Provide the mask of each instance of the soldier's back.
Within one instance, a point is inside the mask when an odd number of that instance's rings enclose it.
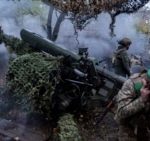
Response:
[[[126,49],[118,49],[115,53],[115,58],[114,65],[115,73],[122,76],[126,77],[126,73],[127,74],[124,68],[124,63],[122,59],[122,58],[127,57],[128,57],[128,55]]]

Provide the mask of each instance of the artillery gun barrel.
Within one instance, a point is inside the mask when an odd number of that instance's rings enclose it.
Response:
[[[70,56],[74,62],[75,61],[76,61],[80,59],[80,57],[74,53],[62,47],[60,47],[53,42],[37,34],[24,29],[22,29],[20,33],[22,40],[26,42],[32,46],[30,47],[32,47],[39,50],[44,51],[51,54],[51,55],[56,56]]]
[[[115,74],[116,73],[110,72],[110,71],[99,66],[96,66],[96,68],[97,72],[103,76],[104,77],[112,81],[122,84],[126,81],[126,78],[123,77]]]
[[[63,48],[63,47],[57,45],[53,42],[37,34],[24,29],[22,29],[20,33],[22,40],[26,42],[32,46],[30,47],[32,47],[39,50],[44,51],[54,56],[69,56],[71,57],[73,61],[78,61],[80,58],[80,56],[68,50]],[[95,67],[98,73],[102,76],[110,80],[118,83],[123,84],[126,79],[111,72],[107,70],[102,68],[103,67],[97,66],[95,64]]]

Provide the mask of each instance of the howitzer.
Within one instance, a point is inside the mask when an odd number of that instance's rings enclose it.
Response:
[[[103,78],[105,82],[105,85],[102,86],[96,96],[99,96],[95,98],[91,96],[91,99],[96,100],[98,100],[98,104],[100,104],[101,105],[99,101],[105,101],[105,106],[108,105],[106,104],[111,105],[113,104],[107,104],[115,98],[114,97],[117,93],[126,79],[111,72],[99,66],[92,60],[88,58],[87,58],[91,63],[92,61],[92,68],[94,68],[94,70],[95,74],[99,76],[99,77],[96,78]],[[53,42],[34,33],[23,29],[21,32],[21,36],[22,40],[26,42],[33,48],[38,50],[43,51],[50,54],[54,56],[63,56],[67,57],[69,56],[73,62],[78,62],[81,58],[80,56],[72,52],[67,50],[62,47],[57,45]],[[99,123],[104,117],[107,113],[109,109],[112,106],[107,106],[102,117],[98,122]],[[77,83],[79,81],[72,81],[71,79],[71,82],[75,82]],[[84,82],[88,84],[90,82]],[[90,88],[92,86],[91,84]],[[107,94],[106,92],[107,90]]]
[[[53,42],[37,34],[24,29],[22,29],[20,34],[23,41],[24,41],[30,44],[31,46],[32,47],[39,50],[49,53],[54,56],[70,56],[73,61],[78,61],[82,58],[80,56],[68,50],[61,46],[57,45]],[[98,74],[99,74],[107,79],[112,80],[110,81],[116,82],[122,84],[123,84],[126,79],[111,72],[95,64],[94,65],[96,70]]]

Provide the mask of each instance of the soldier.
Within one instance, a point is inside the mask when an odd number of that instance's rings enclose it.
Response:
[[[148,117],[150,114],[149,115],[150,101],[150,70],[146,71],[144,71],[141,73],[140,74],[136,74],[126,81],[116,97],[117,107],[115,118],[119,125],[119,141],[147,141],[150,139],[148,136],[148,125],[149,125],[148,121],[149,121]]]
[[[129,57],[127,51],[128,50],[130,45],[131,45],[131,40],[127,38],[124,38],[118,42],[119,45],[115,53],[114,54],[113,65],[114,63],[115,72],[116,74],[126,77],[126,76],[130,76],[130,68],[131,66]]]

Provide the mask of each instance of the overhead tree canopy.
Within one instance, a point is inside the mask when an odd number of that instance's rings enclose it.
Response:
[[[126,1],[126,2],[129,0],[110,0],[112,1],[108,0],[48,0],[48,1],[59,9],[60,9],[65,12],[72,12],[77,14],[78,13],[85,12],[85,10],[89,9],[91,12],[98,13],[103,10],[112,10],[112,8],[119,4],[121,4]]]
[[[149,0],[42,0],[48,2],[55,6],[60,10],[66,12],[71,12],[75,14],[84,13],[85,15],[88,11],[88,13],[96,14],[102,12],[100,11],[118,12],[116,13],[127,12],[133,12],[137,10],[146,4]]]
[[[48,2],[62,12],[64,12],[68,14],[69,15],[71,15],[70,18],[75,24],[75,25],[78,29],[82,29],[84,25],[89,19],[95,17],[103,11],[109,12],[110,13],[112,18],[121,13],[131,13],[136,11],[140,8],[144,6],[149,0],[43,0],[44,2]],[[112,22],[114,22],[114,19],[112,19]]]
[[[47,3],[51,5],[51,9],[49,13],[48,24],[48,36],[51,40],[55,41],[57,38],[60,26],[60,25],[64,18],[71,19],[69,20],[73,23],[75,30],[75,34],[76,32],[77,34],[76,29],[82,30],[88,23],[90,23],[91,18],[97,18],[97,15],[101,13],[102,12],[107,12],[110,14],[112,21],[110,25],[111,34],[113,37],[114,33],[114,29],[115,17],[120,14],[123,13],[131,13],[135,12],[149,2],[149,0],[39,0]],[[60,13],[57,23],[54,29],[54,31],[52,31],[51,26],[51,21],[52,15],[54,8],[58,10]]]

